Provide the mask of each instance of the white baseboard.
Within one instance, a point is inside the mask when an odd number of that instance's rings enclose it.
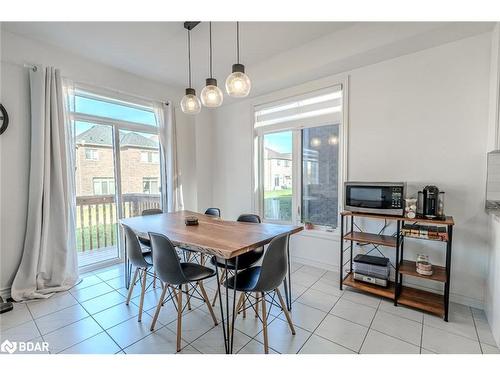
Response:
[[[450,295],[450,301],[456,303],[484,310],[484,302],[481,300],[451,292]],[[293,256],[291,256],[291,260],[295,262],[331,271],[338,271],[338,264],[332,264],[323,262],[319,262],[308,258]],[[428,288],[418,285],[410,283],[406,283],[410,286],[436,293],[441,293],[441,291],[436,289]]]

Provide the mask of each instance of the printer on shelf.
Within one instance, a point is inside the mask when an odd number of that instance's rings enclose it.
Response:
[[[359,254],[353,259],[353,264],[354,280],[362,281],[380,286],[387,287],[390,274],[390,262],[389,258]]]

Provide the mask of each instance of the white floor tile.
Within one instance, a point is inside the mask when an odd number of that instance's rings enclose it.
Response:
[[[76,304],[79,302],[68,292],[60,292],[46,299],[27,302],[27,305],[32,314],[34,319],[38,318],[45,315],[58,311]]]
[[[476,320],[475,323],[477,334],[481,343],[484,343],[489,345],[496,346],[496,343],[494,338],[490,327],[487,321],[480,320]]]
[[[320,274],[315,274],[317,275],[307,273],[302,271],[302,269],[300,269],[292,274],[291,278],[292,282],[292,292],[293,290],[293,286],[297,285],[301,285],[307,287],[309,287],[319,280],[324,272]]]
[[[133,304],[129,304],[128,307],[123,301],[122,303],[95,314],[93,316],[96,321],[105,329],[108,329],[116,325],[138,316],[139,311],[138,307]]]
[[[377,310],[372,307],[358,303],[353,302],[347,299],[341,298],[334,306],[330,313],[337,316],[353,322],[364,326],[369,327]]]
[[[87,312],[83,308],[80,304],[77,304],[50,314],[44,316],[35,320],[35,322],[39,329],[42,335],[46,335],[46,334],[73,323],[89,316]]]
[[[14,303],[14,307],[11,311],[4,313],[0,316],[0,331],[9,329],[32,320],[32,317],[27,307],[26,303]]]
[[[238,314],[235,323],[235,328],[251,337],[255,337],[263,328],[262,323],[259,318],[255,317],[255,314],[253,310],[252,311],[248,310],[246,318],[243,318],[242,313]],[[268,323],[269,324],[276,318],[272,316],[269,316]]]
[[[61,352],[61,354],[114,354],[122,351],[121,350],[120,347],[114,342],[106,332],[102,332],[71,347]]]
[[[326,278],[321,278],[315,283],[311,286],[311,289],[316,290],[318,290],[326,294],[339,297],[343,295],[344,291],[340,290],[340,289],[337,282],[325,279]]]
[[[71,324],[44,336],[44,340],[49,343],[49,350],[53,353],[57,353],[89,338],[103,331],[96,322],[91,317],[87,317],[77,322]]]
[[[466,337],[473,340],[478,340],[478,339],[473,319],[471,313],[467,314],[454,313],[449,315],[449,321],[445,322],[441,317],[434,316],[432,315],[424,314],[424,325],[429,326],[443,330],[448,332]]]
[[[176,353],[177,354],[188,354],[186,355],[192,354],[197,354],[195,355],[203,354],[201,353],[193,347],[190,345],[186,345],[188,346],[183,347],[181,351]]]
[[[483,354],[500,354],[500,350],[496,345],[494,346],[482,343],[481,342],[481,346]]]
[[[329,312],[335,304],[338,301],[339,297],[334,295],[328,294],[318,290],[309,289],[300,296],[296,301],[298,302],[325,312]]]
[[[462,336],[447,332],[447,331],[424,325],[423,331],[422,348],[441,354],[480,354],[481,352],[479,342],[471,340]]]
[[[101,280],[105,281],[113,279],[124,275],[124,268],[123,264],[118,266],[113,266],[111,269],[100,272],[95,272],[95,273]]]
[[[84,302],[83,301],[82,306],[91,314],[95,314],[108,308],[125,302],[126,298],[118,292],[114,291],[109,293],[108,293]]]
[[[370,330],[364,342],[360,352],[362,354],[420,354],[420,349],[419,347],[384,334],[373,330]]]
[[[144,314],[142,321],[138,322],[136,318],[134,317],[107,330],[107,332],[113,339],[121,348],[125,348],[151,334],[150,328],[152,319],[148,314]],[[161,329],[163,327],[157,323],[155,330]]]
[[[103,282],[95,285],[87,288],[83,288],[74,290],[71,290],[71,294],[80,302],[83,302],[102,295],[113,291],[113,288]]]
[[[305,329],[311,332],[315,330],[327,314],[326,312],[319,310],[297,302],[295,302],[292,307],[292,311],[290,313],[291,318],[294,325],[295,326]],[[286,321],[286,317],[282,311],[281,314],[277,317],[285,321]]]
[[[422,324],[414,321],[390,314],[379,310],[376,315],[371,326],[372,329],[402,340],[417,346],[420,347],[422,332]]]
[[[125,281],[123,276],[118,276],[120,277],[115,278],[105,281],[106,284],[117,290],[123,288],[125,288]],[[140,289],[139,287],[138,289]]]
[[[279,319],[274,319],[268,326],[268,337],[269,347],[278,352],[284,354],[296,354],[304,344],[311,334],[311,333],[298,327],[295,327],[296,334],[293,336],[287,323]],[[255,338],[261,343],[263,343],[263,333],[261,332]]]
[[[6,330],[0,330],[0,342],[3,342],[4,340],[17,341],[27,341],[31,340],[40,336],[41,334],[37,328],[34,321],[31,320],[29,321],[13,327]]]
[[[94,274],[90,274],[90,275],[83,277],[82,278],[81,282],[76,285],[72,288],[71,287],[70,291],[74,291],[79,289],[83,289],[103,282],[102,280],[95,275]]]
[[[213,328],[209,331],[191,343],[193,347],[202,353],[207,354],[225,354],[224,338],[223,333],[222,326],[218,326]],[[236,330],[235,329],[234,334],[233,353],[236,353],[248,343],[252,339],[240,331]]]
[[[239,350],[237,354],[265,354],[265,352],[264,345],[256,340],[252,339],[240,350]],[[269,348],[269,354],[280,354],[271,348]]]
[[[161,288],[156,288],[158,289],[153,289],[146,292],[144,296],[144,300],[143,305],[144,310],[148,310],[154,307],[156,307],[161,296],[162,292]],[[135,304],[137,306],[141,305],[140,304],[140,294],[136,297],[131,299],[131,303]],[[183,303],[185,303],[185,295],[183,295]],[[140,288],[140,286],[136,284],[136,288]]]
[[[305,344],[300,351],[299,354],[355,354],[357,353],[342,346],[332,342],[314,334],[313,334]]]
[[[332,315],[328,315],[315,332],[315,334],[348,348],[356,352],[358,352],[368,330],[368,328]]]
[[[370,295],[352,290],[345,290],[341,298],[344,299],[350,300],[350,301],[376,308],[377,308],[381,301],[381,298]]]
[[[423,322],[423,318],[424,314],[420,311],[405,307],[401,305],[395,306],[394,305],[393,301],[383,299],[380,304],[379,309],[385,312],[421,323]]]
[[[303,272],[311,275],[316,276],[322,277],[325,273],[326,275],[327,270],[312,266],[307,265],[303,265],[305,266],[301,267],[300,272]],[[293,277],[292,275],[292,279],[293,281]]]
[[[125,353],[130,354],[173,354],[177,352],[176,347],[176,333],[175,333],[165,327],[156,331],[128,347],[124,349]],[[180,347],[184,348],[187,344],[187,342],[183,340]]]
[[[214,323],[211,317],[206,314],[202,311],[198,310],[194,310],[186,314],[183,314],[182,319],[182,338],[190,343],[214,327]],[[177,320],[167,325],[168,328],[176,333],[177,327]]]

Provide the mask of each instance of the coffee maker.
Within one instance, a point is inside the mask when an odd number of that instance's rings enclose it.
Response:
[[[438,187],[431,185],[427,185],[423,190],[418,193],[419,200],[417,206],[417,214],[422,217],[430,219],[442,219],[445,217],[444,212],[444,192],[439,191]]]

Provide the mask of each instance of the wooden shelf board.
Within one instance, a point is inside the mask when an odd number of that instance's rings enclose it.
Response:
[[[395,291],[394,282],[389,282],[389,287],[384,287],[371,284],[360,281],[354,280],[354,275],[351,273],[344,279],[343,284],[354,288],[363,291],[377,295],[383,297],[393,299]]]
[[[400,264],[399,268],[399,272],[402,274],[421,278],[431,280],[442,282],[446,282],[446,269],[445,267],[433,265],[433,275],[429,276],[422,275],[416,272],[416,262],[407,260],[403,260]]]
[[[410,223],[426,223],[436,225],[455,225],[453,218],[454,217],[448,216],[443,220],[439,220],[422,218],[415,218],[411,219],[406,217],[399,216],[385,215],[365,213],[360,213],[348,211],[344,211],[340,213],[343,216],[368,217],[369,218],[387,220],[404,221]]]
[[[385,235],[372,234],[372,233],[359,232],[353,231],[355,232],[350,232],[343,236],[345,240],[353,241],[363,243],[376,244],[391,247],[396,247],[396,237]]]
[[[433,293],[423,290],[402,286],[401,293],[398,299],[398,303],[403,305],[415,308],[443,317],[444,315],[444,299],[443,295]]]

